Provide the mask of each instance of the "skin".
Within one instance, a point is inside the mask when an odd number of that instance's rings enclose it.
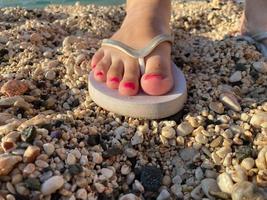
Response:
[[[137,60],[112,47],[101,47],[93,56],[91,64],[94,71],[95,80],[102,82],[106,82],[107,86],[112,89],[118,89],[120,94],[123,95],[132,96],[137,94],[140,88],[148,94],[151,95],[162,95],[169,91],[173,85],[173,78],[171,72],[171,44],[167,42],[163,42],[150,54],[145,58],[146,66],[145,74],[141,76]],[[159,34],[171,34],[169,24],[170,20],[171,6],[170,0],[151,0],[145,1],[129,0],[127,0],[126,11],[127,14],[120,28],[111,38],[122,42],[133,48],[138,49],[142,48],[153,38]]]
[[[136,95],[139,92],[140,88],[149,95],[162,95],[170,91],[173,86],[173,77],[171,73],[171,43],[165,42],[159,45],[154,51],[145,58],[146,64],[145,74],[141,75],[138,63],[136,59],[132,58],[120,51],[111,47],[101,47],[95,54],[92,59],[91,66],[94,72],[95,79],[100,82],[105,82],[110,89],[117,89],[121,95],[132,96]],[[169,34],[171,33],[169,25],[171,12],[171,0],[145,0],[141,3],[137,0],[127,0],[126,7],[126,16],[120,28],[111,38],[112,39],[122,42],[133,48],[138,49],[142,48],[153,38],[159,34]],[[264,31],[267,31],[267,17],[267,0],[246,0],[246,4],[243,16],[241,20],[241,28],[240,32],[243,34],[253,34]]]

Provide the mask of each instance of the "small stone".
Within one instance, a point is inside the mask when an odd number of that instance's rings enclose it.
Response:
[[[227,154],[232,152],[231,148],[229,147],[221,147],[220,149],[216,151],[216,153],[220,158],[224,158],[228,155]]]
[[[106,168],[102,168],[101,170],[101,174],[107,178],[108,179],[112,178],[114,175],[114,171],[110,169]]]
[[[212,196],[210,194],[211,191],[216,192],[220,191],[216,181],[215,179],[207,178],[205,180],[204,178],[201,182],[201,186],[202,190],[207,197],[211,200],[215,200],[216,199]]]
[[[198,133],[195,137],[196,142],[200,144],[204,144],[208,143],[208,138],[204,135],[200,133]]]
[[[143,193],[145,191],[143,185],[137,180],[135,180],[133,184],[133,190],[139,192]]]
[[[41,187],[40,181],[38,179],[34,178],[29,178],[24,181],[26,187],[31,190],[35,190],[39,191]]]
[[[79,199],[83,200],[87,200],[87,196],[88,194],[86,190],[87,189],[81,188],[77,190],[76,194],[76,198]]]
[[[124,195],[119,198],[119,200],[141,200],[141,198],[140,198],[135,195],[131,193]]]
[[[14,96],[21,95],[28,91],[29,87],[27,84],[22,81],[18,80],[10,80],[7,82],[1,87],[0,92],[10,97]]]
[[[202,189],[201,185],[198,185],[198,186],[194,188],[190,194],[193,199],[196,200],[201,200],[204,195],[202,191]]]
[[[35,163],[36,166],[40,168],[45,168],[49,167],[49,165],[46,161],[42,160],[36,160]]]
[[[209,107],[211,110],[219,114],[220,114],[224,113],[224,107],[222,103],[220,102],[210,102]]]
[[[261,170],[267,169],[267,146],[263,147],[265,148],[262,148],[258,154],[258,156],[256,160],[255,161],[257,168]]]
[[[128,185],[132,184],[133,180],[135,179],[135,175],[134,172],[132,172],[128,174],[127,177],[126,181]]]
[[[53,138],[57,138],[57,139],[61,138],[62,134],[62,132],[57,130],[56,131],[52,131],[50,134],[51,137]]]
[[[202,180],[204,178],[204,174],[202,169],[200,168],[202,167],[198,167],[195,171],[195,178],[198,180]]]
[[[100,135],[98,134],[90,134],[92,135],[88,135],[87,144],[90,146],[94,146],[99,144],[100,142]]]
[[[247,181],[243,181],[245,182],[236,183],[233,187],[231,195],[232,199],[233,200],[265,200],[266,198],[259,190],[253,183]]]
[[[249,170],[253,168],[255,164],[255,162],[253,158],[249,157],[244,159],[243,159],[240,165],[242,165],[240,166],[247,170]]]
[[[55,149],[54,145],[50,143],[47,143],[43,145],[43,148],[45,152],[48,156],[50,156],[54,153]]]
[[[35,161],[36,157],[40,155],[40,149],[39,147],[30,145],[30,147],[29,145],[24,153],[23,157],[23,161],[26,162],[31,163]]]
[[[96,164],[101,164],[103,162],[103,158],[101,154],[102,153],[94,152],[92,154],[92,159],[93,157],[92,161]]]
[[[167,191],[169,190],[163,189],[160,193],[156,200],[169,200],[171,196],[169,192]]]
[[[73,164],[75,165],[70,165],[69,168],[69,173],[72,175],[76,175],[82,172],[83,172],[83,168],[78,164]]]
[[[41,43],[43,38],[42,38],[41,34],[37,33],[34,33],[30,35],[30,39],[31,43],[36,44],[37,44]]]
[[[184,196],[182,192],[182,186],[179,184],[174,184],[171,188],[171,192],[179,199],[183,199]]]
[[[171,177],[169,175],[165,175],[162,180],[162,184],[165,186],[169,187],[171,185],[172,181]]]
[[[94,183],[94,186],[98,193],[103,193],[105,190],[106,189],[104,185],[100,183],[96,183],[98,182]]]
[[[259,128],[266,122],[267,122],[267,112],[260,112],[255,114],[254,114],[251,119],[250,121],[250,125],[251,124],[256,127]]]
[[[161,131],[162,136],[163,136],[168,139],[172,139],[176,136],[176,132],[174,128],[166,126],[167,127],[163,127]]]
[[[252,154],[252,148],[249,146],[240,146],[236,149],[235,150],[236,157],[238,160],[242,160],[246,158],[251,156]]]
[[[245,168],[244,170],[241,166],[237,165],[233,167],[236,169],[231,173],[231,177],[233,181],[237,183],[240,182],[247,181],[248,178],[246,173]]]
[[[70,153],[67,155],[66,164],[71,165],[77,164],[76,163],[76,157],[71,153]]]
[[[175,184],[181,184],[183,180],[182,179],[180,175],[175,175],[177,176],[173,177],[172,182]]]
[[[54,193],[63,186],[64,182],[64,180],[62,176],[54,176],[44,182],[41,187],[41,190],[42,194],[46,195],[50,195],[50,194]]]
[[[233,83],[235,82],[239,82],[242,78],[242,74],[241,71],[236,71],[230,76],[229,81]]]
[[[179,153],[181,157],[184,161],[188,161],[192,160],[195,155],[197,154],[197,150],[193,148],[183,148],[185,149],[181,149]]]
[[[241,107],[238,101],[234,95],[230,93],[223,93],[220,95],[220,99],[223,104],[229,108],[237,112],[240,112],[241,111]]]
[[[141,172],[141,182],[144,187],[147,191],[157,191],[161,185],[162,179],[163,177],[161,169],[158,168],[153,166],[144,166]]]
[[[142,132],[138,131],[136,131],[136,132],[132,138],[131,139],[131,144],[134,145],[140,144],[143,143],[144,137]]]
[[[35,127],[33,126],[31,126],[23,130],[22,134],[21,132],[21,137],[22,141],[29,143],[32,143],[37,135],[37,132]]]
[[[130,173],[131,171],[131,167],[127,166],[129,165],[123,164],[125,165],[122,165],[121,169],[121,173],[122,175],[126,175]]]
[[[233,190],[233,186],[234,186],[233,182],[229,174],[225,173],[220,174],[217,178],[217,183],[221,191],[226,193],[231,194]]]
[[[31,163],[30,163],[27,165],[26,166],[23,170],[23,174],[27,176],[28,175],[32,174],[35,170],[35,165]]]
[[[9,174],[13,169],[18,162],[22,161],[22,158],[20,156],[16,156],[8,154],[1,154],[0,157],[0,176],[4,176]]]
[[[254,69],[259,72],[262,73],[267,73],[267,63],[263,61],[258,61],[260,62],[254,62],[253,65]]]
[[[137,156],[137,151],[135,149],[131,148],[126,148],[124,152],[127,157],[129,158],[133,158]]]
[[[177,126],[177,134],[180,136],[185,136],[191,134],[194,129],[191,125],[191,124],[187,122],[183,122]]]
[[[56,74],[54,70],[48,70],[45,74],[45,78],[48,80],[54,80],[56,78]]]

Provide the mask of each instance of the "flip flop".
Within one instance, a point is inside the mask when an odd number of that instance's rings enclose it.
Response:
[[[148,95],[141,91],[135,96],[123,96],[119,94],[118,90],[113,90],[108,88],[105,83],[98,82],[94,78],[93,72],[90,73],[88,79],[89,93],[92,100],[99,106],[105,109],[114,113],[126,116],[138,118],[153,119],[158,119],[167,117],[175,114],[182,109],[187,98],[187,94],[186,81],[184,75],[180,69],[172,62],[172,69],[174,80],[174,85],[171,91],[164,95],[160,96],[152,96]],[[137,50],[130,47],[118,41],[109,39],[104,39],[101,46],[109,46],[117,49],[121,51],[134,58],[138,59],[141,73],[144,74],[145,70],[145,62],[144,58],[148,55],[161,43],[167,41],[172,43],[172,38],[170,35],[162,34],[152,39],[146,47],[142,49]]]
[[[251,44],[255,45],[258,50],[263,54],[266,59],[267,57],[267,45],[263,43],[264,42],[262,41],[267,39],[267,32],[261,32],[253,35],[245,34],[247,35],[238,36],[238,40],[244,40]]]

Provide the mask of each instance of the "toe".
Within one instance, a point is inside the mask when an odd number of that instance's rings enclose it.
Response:
[[[112,63],[107,73],[107,78],[106,82],[108,87],[112,89],[118,89],[120,81],[122,80],[123,70],[123,62],[121,60],[115,59],[111,61],[113,62]]]
[[[106,81],[106,76],[109,68],[111,64],[111,59],[109,55],[105,55],[97,64],[95,68],[94,69],[94,76],[97,81],[104,82]]]
[[[139,90],[139,83],[140,71],[138,65],[139,64],[135,61],[126,61],[128,62],[124,62],[124,71],[123,78],[119,85],[119,92],[121,95],[128,96],[133,96],[137,94]]]
[[[166,52],[161,50],[165,49],[159,46],[158,49],[160,50],[154,52],[147,58],[146,65],[146,70],[144,75],[142,76],[141,81],[141,86],[144,91],[145,92],[150,95],[162,95],[166,93],[172,88],[173,84],[173,77],[171,71],[171,67],[170,54],[167,54],[170,56],[166,56]]]
[[[104,56],[104,51],[101,49],[99,49],[94,55],[92,58],[91,63],[91,68],[94,69],[98,63]]]

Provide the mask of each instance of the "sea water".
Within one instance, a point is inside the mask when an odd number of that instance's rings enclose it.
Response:
[[[0,0],[0,7],[16,7],[18,6],[28,8],[41,8],[50,4],[69,4],[69,5],[73,4],[78,1],[72,0]],[[125,2],[125,0],[79,0],[80,3],[83,4],[88,4],[107,5],[117,5],[121,4]]]

